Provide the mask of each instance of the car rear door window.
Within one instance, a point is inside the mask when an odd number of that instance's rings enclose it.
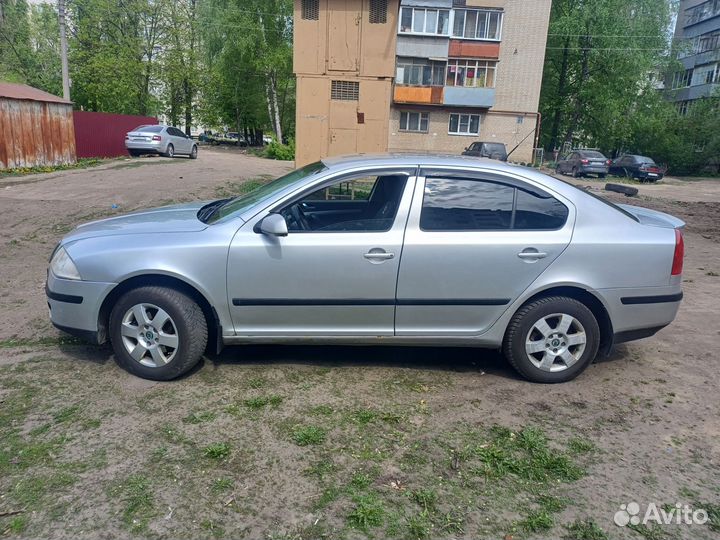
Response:
[[[558,200],[546,193],[533,188],[523,189],[515,186],[492,181],[449,178],[437,178],[427,177],[425,185],[425,190],[420,219],[420,229],[427,232],[452,231],[550,230],[556,230],[565,226],[569,213],[568,208]]]
[[[541,196],[541,194],[517,189],[514,221],[513,228],[519,230],[553,230],[562,228],[566,221],[568,216],[568,208],[552,196]]]
[[[514,197],[514,188],[503,184],[474,180],[427,178],[420,221],[420,228],[425,231],[452,231],[505,230],[510,229]]]

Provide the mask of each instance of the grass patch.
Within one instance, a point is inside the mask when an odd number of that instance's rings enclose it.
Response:
[[[278,395],[271,395],[269,396],[265,396],[250,398],[243,401],[244,406],[252,410],[258,410],[266,407],[267,406],[277,407],[283,402],[283,397]]]
[[[218,493],[230,490],[234,485],[233,480],[228,478],[219,478],[214,480],[212,484],[211,489],[214,493]]]
[[[370,528],[374,527],[378,527],[382,525],[385,511],[382,501],[374,494],[367,494],[358,496],[353,499],[355,506],[348,516],[347,521],[351,527],[366,531]]]
[[[567,533],[564,538],[568,540],[608,540],[608,536],[606,532],[597,525],[594,521],[589,519],[585,520],[577,520],[574,522],[565,526]]]
[[[570,440],[568,444],[568,448],[571,453],[576,454],[585,454],[593,452],[597,449],[594,443],[588,439],[581,437],[575,437]]]
[[[326,431],[322,428],[317,426],[310,425],[306,426],[296,426],[292,432],[292,438],[295,443],[300,446],[318,445],[324,443],[326,436]]]
[[[0,178],[23,176],[33,174],[49,173],[59,171],[90,168],[110,161],[112,160],[93,158],[80,158],[76,163],[59,165],[46,166],[24,167],[0,170]]]
[[[150,481],[143,475],[134,475],[129,477],[126,481],[116,485],[111,491],[111,496],[120,500],[123,504],[122,516],[124,525],[136,534],[142,532],[146,529],[149,522],[155,515],[155,509],[153,493],[150,488]]]
[[[327,405],[319,405],[313,407],[309,410],[309,414],[315,416],[329,416],[333,414],[335,410],[331,406]]]
[[[517,522],[517,527],[528,533],[536,533],[550,530],[554,525],[554,520],[551,514],[545,510],[537,510],[527,515],[524,519]]]
[[[56,337],[45,337],[37,339],[19,338],[9,338],[0,340],[0,349],[17,348],[24,348],[41,347],[67,345],[81,345],[86,343],[79,339],[71,336],[58,336]]]
[[[193,424],[198,424],[213,421],[217,416],[216,412],[208,411],[202,412],[195,412],[182,419],[184,423]]]
[[[203,453],[205,457],[217,460],[225,459],[229,456],[231,451],[231,447],[229,443],[223,442],[218,442],[209,445],[204,448]]]

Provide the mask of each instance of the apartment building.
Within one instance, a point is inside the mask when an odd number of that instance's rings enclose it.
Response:
[[[537,135],[539,101],[551,0],[338,0],[295,0],[295,43],[294,68],[298,79],[296,163],[300,165],[328,156],[355,153],[393,151],[414,151],[458,154],[476,140],[506,143],[514,161],[531,161]]]
[[[686,113],[689,107],[694,100],[712,95],[720,89],[720,0],[681,0],[675,32],[675,43],[679,53],[680,70],[673,74],[669,82],[668,98],[676,103],[681,113]]]

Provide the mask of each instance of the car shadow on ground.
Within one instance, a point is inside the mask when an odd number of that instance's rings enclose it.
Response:
[[[427,370],[465,372],[483,372],[513,379],[519,378],[498,351],[484,349],[452,347],[353,346],[275,345],[227,346],[219,355],[206,355],[205,359],[215,365],[230,365],[234,364],[251,365],[291,364],[321,367],[370,367],[407,368]]]

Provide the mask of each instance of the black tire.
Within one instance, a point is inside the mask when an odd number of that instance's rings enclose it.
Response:
[[[572,172],[572,177],[575,178],[580,178],[581,175],[579,173],[577,168],[575,167],[573,167]]]
[[[166,152],[163,154],[165,157],[172,158],[174,157],[174,147],[172,144],[168,144],[167,149],[166,147]]]
[[[165,381],[177,378],[192,369],[200,360],[206,347],[208,335],[207,323],[202,310],[195,301],[186,295],[174,289],[156,286],[147,286],[132,290],[124,294],[115,305],[111,313],[109,323],[109,333],[117,363],[124,369],[140,377],[152,380]],[[123,318],[129,310],[139,304],[151,304],[165,311],[170,317],[175,327],[178,345],[168,363],[158,367],[147,366],[134,359],[127,350],[122,338],[122,328]]]
[[[620,193],[625,195],[629,197],[631,196],[635,196],[640,192],[637,188],[630,186],[620,184],[608,183],[605,186],[605,190]]]
[[[600,332],[598,324],[592,312],[582,303],[574,299],[567,297],[558,296],[538,299],[524,306],[515,314],[508,327],[503,344],[503,352],[507,360],[520,375],[533,382],[544,383],[559,383],[571,380],[580,374],[594,359],[598,350],[600,339]],[[572,316],[581,324],[584,329],[586,337],[585,349],[575,363],[561,371],[545,371],[534,365],[525,349],[525,341],[536,322],[553,314],[566,314]]]
[[[197,145],[193,145],[190,155],[189,154],[190,159],[197,159],[198,155],[198,149]]]
[[[134,150],[128,150],[130,156],[133,157],[139,157],[140,155],[140,153],[138,151]]]
[[[598,176],[599,179],[605,179],[607,175],[604,173],[600,173]]]

